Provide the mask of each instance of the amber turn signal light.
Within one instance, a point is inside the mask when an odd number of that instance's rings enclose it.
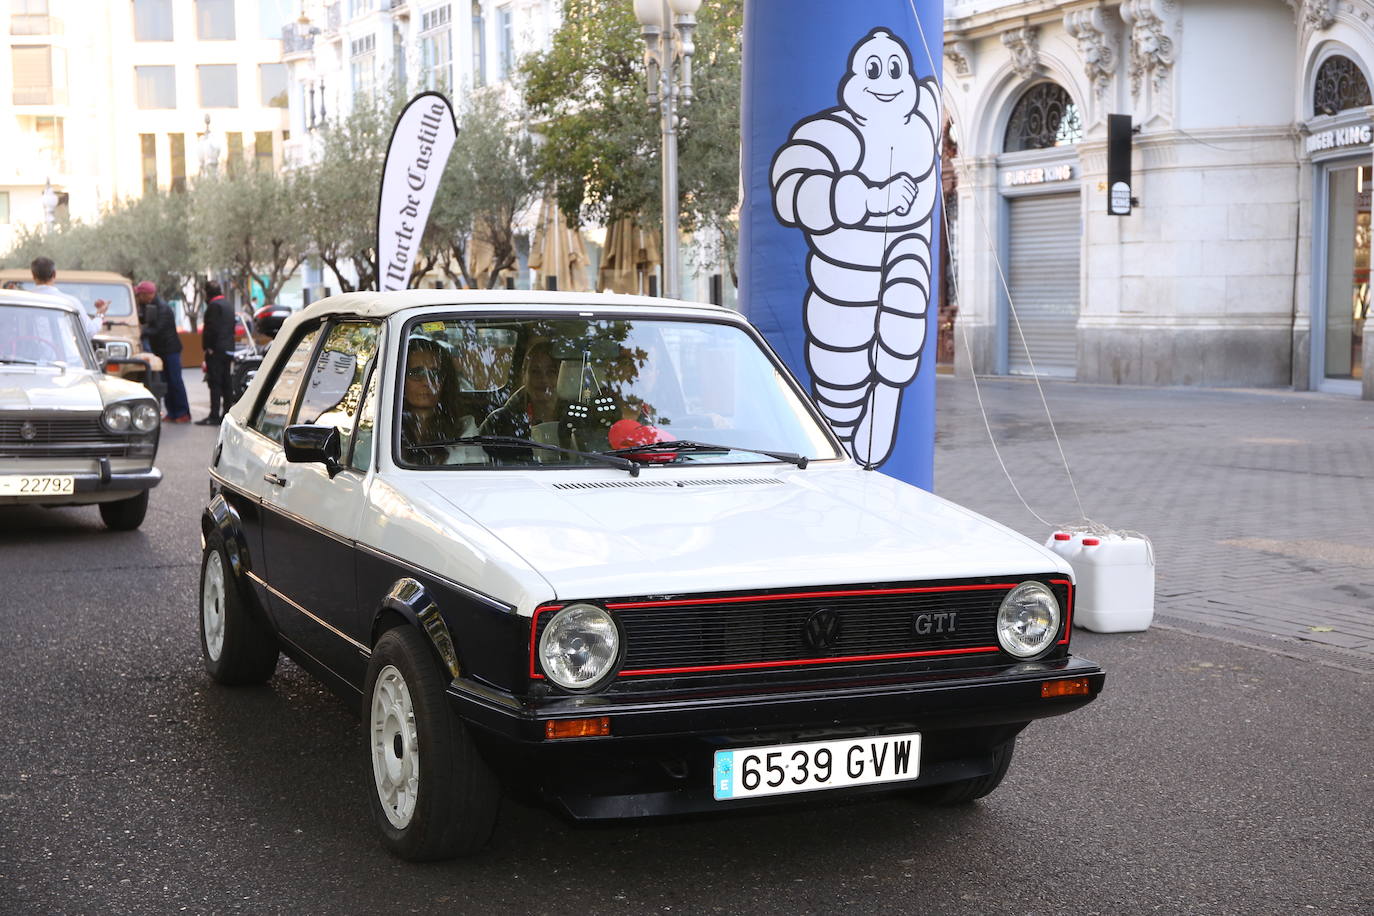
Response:
[[[575,719],[548,721],[545,728],[547,739],[596,737],[610,735],[610,717],[597,717],[595,718]]]
[[[1089,692],[1089,682],[1087,678],[1076,678],[1042,682],[1041,693],[1042,698],[1048,698],[1074,696],[1087,696]]]

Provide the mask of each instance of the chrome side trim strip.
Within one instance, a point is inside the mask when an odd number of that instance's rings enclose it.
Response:
[[[359,650],[364,656],[370,657],[370,648],[349,636],[311,612],[269,584],[250,570],[246,572],[247,576],[256,583],[269,591],[270,593]]]
[[[408,570],[436,580],[448,587],[499,611],[510,613],[516,610],[515,606],[461,584],[449,578],[418,566],[386,552],[357,541],[356,548],[377,558],[400,566]]]

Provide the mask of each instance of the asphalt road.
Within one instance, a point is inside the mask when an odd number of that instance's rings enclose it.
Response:
[[[934,914],[1181,913],[1358,913],[1374,911],[1373,677],[1170,629],[1110,637],[1078,632],[1074,649],[1108,668],[1106,692],[1080,713],[1035,724],[1023,735],[1009,776],[996,794],[963,809],[927,809],[897,798],[733,817],[575,826],[543,809],[507,803],[490,849],[470,860],[418,867],[391,859],[377,844],[369,821],[361,726],[351,710],[289,662],[265,688],[230,690],[213,685],[202,671],[196,632],[198,513],[208,489],[203,469],[214,432],[184,425],[166,430],[160,463],[167,477],[140,532],[104,532],[94,508],[0,512],[0,913],[778,913],[851,911]]]

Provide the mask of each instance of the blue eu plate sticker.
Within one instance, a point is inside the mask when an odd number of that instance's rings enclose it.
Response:
[[[713,774],[714,796],[717,800],[732,798],[733,794],[733,751],[717,751],[714,756],[714,770]]]

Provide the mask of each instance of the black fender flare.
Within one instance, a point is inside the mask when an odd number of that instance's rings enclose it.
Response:
[[[371,645],[375,645],[383,630],[383,619],[390,612],[398,615],[425,634],[438,661],[454,680],[462,674],[455,646],[446,623],[438,606],[422,583],[412,577],[403,577],[396,581],[383,600],[381,606],[374,616],[371,635]]]
[[[225,498],[222,492],[216,492],[201,515],[202,537],[207,540],[211,533],[219,534],[224,545],[230,573],[246,606],[262,623],[270,625],[265,609],[260,604],[257,591],[248,579],[248,574],[252,568],[252,558],[239,514]]]

